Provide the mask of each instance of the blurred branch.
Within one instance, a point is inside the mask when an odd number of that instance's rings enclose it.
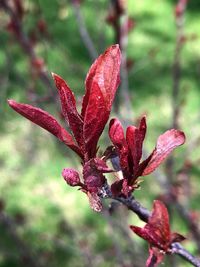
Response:
[[[137,245],[139,244],[134,243],[131,237],[131,233],[127,227],[127,223],[128,215],[127,210],[123,209],[123,208],[120,204],[120,203],[115,202],[111,202],[108,207],[105,204],[103,211],[103,215],[107,221],[108,225],[110,226],[109,229],[109,234],[112,238],[113,244],[114,249],[115,247],[116,260],[119,264],[119,266],[127,266],[127,265],[126,259],[129,254],[130,264],[131,267],[132,265],[133,260],[135,264],[134,266],[142,266],[142,255],[140,246]],[[126,248],[124,251],[122,242],[120,242],[120,241],[122,237],[126,244]],[[114,234],[118,232],[118,235]]]
[[[109,12],[107,18],[107,22],[113,27],[115,43],[119,44],[122,55],[121,66],[121,84],[120,86],[121,90],[119,90],[116,96],[116,99],[114,103],[114,108],[116,112],[118,112],[121,102],[126,104],[125,105],[127,112],[126,112],[130,117],[131,105],[129,87],[128,75],[127,62],[127,47],[128,43],[129,23],[129,18],[127,12],[127,1],[115,0],[111,0],[110,3],[110,7]],[[121,97],[125,100],[124,101],[120,101]]]
[[[92,61],[93,61],[97,58],[98,54],[91,39],[86,27],[85,22],[80,9],[80,5],[79,1],[75,0],[71,0],[72,5],[74,10],[74,12],[78,26],[80,34],[80,35],[85,46],[89,54]]]
[[[173,116],[172,120],[173,120],[172,124],[173,128],[178,128],[178,119],[180,108],[180,101],[179,97],[180,91],[181,68],[181,54],[183,46],[184,40],[184,30],[185,12],[187,4],[187,0],[178,0],[178,2],[175,9],[176,31],[176,44],[174,57],[173,70],[173,79],[172,98]]]
[[[200,260],[196,258],[192,255],[185,249],[184,249],[180,243],[173,243],[172,246],[172,253],[174,253],[178,255],[189,262],[194,266],[195,266],[199,267],[200,265]]]
[[[181,69],[181,54],[184,42],[184,37],[185,39],[184,32],[185,12],[187,5],[187,0],[178,0],[177,4],[175,8],[175,16],[177,33],[176,38],[176,44],[174,57],[173,70],[173,77],[172,100],[172,128],[179,128],[179,124],[178,122],[180,110],[180,91]],[[165,187],[162,187],[166,189],[166,194],[168,197],[170,203],[165,203],[168,204],[173,203],[176,209],[180,215],[184,220],[191,231],[194,240],[195,240],[199,253],[200,251],[200,233],[199,228],[196,222],[192,220],[188,209],[179,202],[178,198],[177,193],[174,192],[175,182],[176,184],[175,169],[175,161],[174,156],[170,156],[166,163],[166,177],[164,177],[165,183]],[[159,181],[159,175],[157,171],[157,177]]]
[[[151,212],[140,204],[141,203],[136,200],[135,200],[134,196],[126,197],[119,197],[113,196],[113,195],[108,184],[105,184],[100,195],[101,198],[107,198],[115,200],[121,203],[126,206],[129,210],[133,211],[142,221],[147,222],[151,214]],[[172,252],[175,253],[179,255],[183,258],[188,262],[190,262],[193,266],[200,267],[200,260],[195,257],[186,250],[184,249],[180,249],[183,247],[180,245],[179,249],[178,249]],[[172,243],[172,249],[174,245]],[[120,169],[119,165],[118,168]]]
[[[100,196],[104,198],[109,198],[117,201],[121,203],[126,206],[129,210],[133,211],[142,221],[147,222],[149,222],[148,221],[149,216],[150,218],[151,212],[144,207],[132,196],[128,198],[122,197],[117,197],[113,196],[108,185],[105,185],[104,188],[103,194]],[[182,258],[188,262],[190,262],[193,266],[200,267],[200,260],[195,257],[182,247],[179,243],[173,243],[172,245],[172,249],[173,253],[180,255],[181,255]]]
[[[50,92],[50,96],[55,102],[55,91],[51,81],[45,70],[45,68],[43,60],[36,55],[32,42],[23,30],[22,21],[22,14],[19,14],[17,9],[10,5],[8,1],[4,0],[0,0],[0,8],[1,8],[9,15],[10,19],[10,27],[12,28],[12,32],[14,35],[16,39],[25,53],[30,59],[31,65],[33,69],[34,67],[40,79]],[[15,3],[13,0],[13,4]]]

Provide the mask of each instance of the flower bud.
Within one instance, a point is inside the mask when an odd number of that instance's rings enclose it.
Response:
[[[65,168],[64,170],[63,168],[62,174],[63,178],[64,178],[68,185],[72,186],[76,186],[80,184],[80,178],[78,172],[73,169],[69,168]]]

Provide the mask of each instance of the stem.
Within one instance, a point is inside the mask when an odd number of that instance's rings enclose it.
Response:
[[[92,61],[93,61],[97,58],[98,54],[91,39],[86,27],[84,19],[81,13],[80,6],[80,4],[73,0],[71,0],[72,5],[74,10],[74,12],[78,26],[80,34],[80,35],[85,46],[89,54]]]
[[[121,197],[117,197],[113,196],[111,191],[108,185],[106,183],[103,188],[102,193],[100,196],[100,197],[105,198],[109,198],[117,201],[121,203],[126,206],[129,210],[133,211],[142,221],[147,222],[151,214],[151,212],[140,204],[137,200],[135,200],[133,196],[129,197],[130,198]],[[172,252],[180,256],[186,261],[192,264],[193,266],[200,267],[200,261],[199,259],[195,257],[186,250],[178,243],[176,242],[171,245],[172,249]]]
[[[13,21],[14,21],[15,27],[15,37],[18,42],[25,53],[30,59],[31,63],[32,62],[36,61],[38,57],[37,56],[34,49],[32,44],[30,40],[23,30],[22,24],[20,19],[18,16],[6,0],[0,0],[0,8],[4,9],[4,10],[10,17],[12,22]],[[50,96],[53,101],[55,101],[55,91],[53,86],[52,85],[51,79],[50,79],[45,70],[45,68],[39,68],[41,69],[37,69],[39,76],[40,79],[50,92]]]
[[[184,249],[180,243],[173,243],[172,246],[172,252],[178,255],[192,264],[193,266],[200,267],[200,260],[196,258],[192,255],[185,249]]]

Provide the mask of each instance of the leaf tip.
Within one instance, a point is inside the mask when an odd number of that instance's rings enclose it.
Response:
[[[55,82],[57,82],[61,77],[55,73],[53,72],[51,72],[51,74]]]
[[[8,99],[7,101],[9,106],[11,107],[15,106],[17,102],[16,101],[12,99]]]

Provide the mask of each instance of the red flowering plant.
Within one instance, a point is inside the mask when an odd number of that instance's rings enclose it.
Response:
[[[13,100],[8,101],[9,105],[16,111],[25,117],[54,135],[61,141],[75,152],[80,157],[83,167],[82,180],[76,170],[69,168],[64,169],[62,174],[66,182],[71,186],[77,186],[88,195],[92,209],[100,211],[102,207],[101,200],[101,194],[107,182],[104,174],[115,171],[106,165],[106,161],[110,156],[98,157],[98,141],[109,118],[115,94],[120,81],[119,77],[121,56],[120,50],[118,45],[114,45],[109,48],[94,62],[89,71],[86,78],[85,83],[86,92],[82,102],[82,109],[80,114],[77,110],[76,101],[73,92],[64,80],[56,74],[52,74],[59,94],[62,109],[62,113],[66,122],[69,126],[71,133],[61,126],[55,118],[41,109],[26,104],[18,103]],[[112,119],[110,123],[109,136],[115,147],[115,155],[120,159],[120,165],[123,175],[123,179],[115,181],[111,186],[111,192],[114,196],[122,195],[128,198],[138,185],[138,177],[146,175],[154,171],[169,154],[175,148],[184,143],[185,138],[183,132],[173,129],[168,131],[159,137],[155,149],[147,159],[140,163],[142,155],[142,147],[146,132],[146,119],[143,117],[138,128],[134,126],[128,126],[125,139],[122,127],[118,119]]]
[[[150,245],[149,253],[149,257],[146,263],[147,267],[153,266],[155,267],[164,260],[162,259],[166,253],[172,253],[171,246],[173,242],[179,242],[184,241],[185,237],[177,233],[172,233],[170,229],[169,217],[167,209],[163,203],[159,200],[155,200],[153,206],[153,210],[148,220],[148,223],[142,228],[135,226],[130,226],[131,230],[139,236],[147,241]]]

